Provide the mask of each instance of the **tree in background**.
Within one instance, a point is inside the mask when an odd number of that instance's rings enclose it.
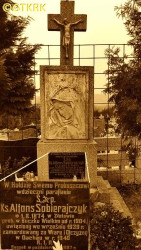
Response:
[[[0,22],[1,26],[0,31],[0,87],[1,91],[0,102],[0,114],[7,113],[5,114],[20,115],[31,110],[31,100],[33,99],[35,92],[35,87],[33,83],[33,77],[35,73],[34,67],[35,63],[34,60],[34,56],[38,49],[39,49],[39,45],[32,46],[28,44],[26,38],[22,38],[23,32],[32,19],[28,18],[24,18],[20,16],[15,16],[9,13],[3,11],[2,7],[6,0],[0,0]],[[7,0],[8,3],[13,4],[12,0]]]
[[[18,116],[12,115],[7,115],[5,112],[0,118],[0,128],[1,130],[7,128],[12,130],[16,128],[20,129],[24,129],[28,127],[34,127],[40,130],[40,107],[36,104],[37,105],[32,105],[32,109],[31,107],[30,112],[23,112],[25,113],[21,116],[23,117],[16,115]]]
[[[118,16],[123,18],[126,29],[128,34],[131,38],[128,43],[133,48],[133,52],[130,59],[125,55],[122,57],[120,57],[120,48],[113,48],[107,49],[105,53],[108,58],[108,69],[106,73],[108,77],[108,83],[105,92],[110,94],[109,101],[114,103],[115,113],[118,118],[118,123],[119,127],[122,131],[123,136],[135,136],[141,139],[141,0],[129,0],[124,4],[119,7],[115,7],[116,12]]]

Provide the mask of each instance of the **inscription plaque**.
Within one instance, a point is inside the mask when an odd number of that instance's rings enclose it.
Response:
[[[77,179],[83,179],[85,176],[85,153],[81,152],[73,153],[64,152],[66,153],[49,153],[48,158],[49,156],[49,178],[52,179],[73,179],[74,175],[75,177],[76,175]]]
[[[1,233],[0,237],[1,241],[0,244],[2,249],[23,250],[30,250],[28,249],[41,250],[46,249],[52,250],[53,242],[59,240],[63,246],[63,250],[71,249],[74,250],[84,250],[88,249],[89,215],[89,182],[60,182],[51,182],[4,182],[0,183],[0,213]]]

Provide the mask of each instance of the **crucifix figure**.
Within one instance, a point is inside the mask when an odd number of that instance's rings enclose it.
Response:
[[[60,64],[63,65],[73,65],[73,56],[74,36],[74,31],[86,31],[86,22],[87,16],[83,14],[82,15],[78,14],[74,14],[74,1],[62,1],[60,2],[61,6],[61,14],[49,14],[48,17],[48,30],[51,31],[61,31],[60,41],[61,45],[60,46]]]
[[[64,18],[64,19],[63,23],[60,22],[54,18],[53,20],[59,25],[63,26],[64,30],[63,41],[63,46],[65,47],[66,53],[66,58],[70,57],[69,56],[68,53],[70,42],[71,30],[71,26],[75,25],[81,22],[84,22],[81,20],[77,21],[73,23],[69,23],[67,19],[68,18]]]

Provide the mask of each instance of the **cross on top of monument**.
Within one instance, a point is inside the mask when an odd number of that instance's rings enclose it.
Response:
[[[83,14],[74,14],[74,1],[69,2],[71,1],[65,0],[67,1],[61,1],[61,14],[49,14],[48,17],[48,30],[51,31],[61,31],[60,44],[61,42],[60,49],[60,64],[63,65],[73,65],[73,57],[74,37],[74,31],[86,31],[87,16]]]

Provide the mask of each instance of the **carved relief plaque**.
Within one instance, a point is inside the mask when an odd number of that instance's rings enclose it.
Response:
[[[88,139],[88,77],[87,72],[64,72],[52,71],[50,72],[45,72],[45,131],[45,135],[46,139]]]

